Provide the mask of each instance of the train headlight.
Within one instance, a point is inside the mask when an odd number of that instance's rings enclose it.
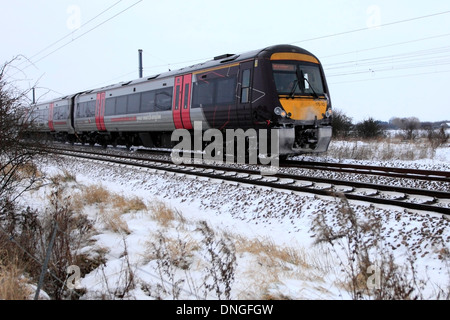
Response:
[[[274,110],[274,112],[275,114],[284,118],[287,116],[286,110],[285,112],[281,107],[276,107]]]

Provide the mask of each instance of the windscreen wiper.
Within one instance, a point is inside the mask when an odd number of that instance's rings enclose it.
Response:
[[[307,78],[304,78],[304,80],[308,82],[309,86],[313,93],[314,98],[319,99],[319,96],[318,95],[311,84]]]
[[[300,81],[296,80],[293,82],[295,83],[289,95],[290,96],[288,97],[293,99],[295,94],[295,92],[297,88],[299,82]]]
[[[297,80],[293,81],[295,82],[294,86],[291,91],[289,95],[290,98],[294,99],[295,92],[298,86],[303,93],[305,89],[304,83],[305,82],[300,79],[304,79],[304,75],[303,71],[297,68],[296,73]]]

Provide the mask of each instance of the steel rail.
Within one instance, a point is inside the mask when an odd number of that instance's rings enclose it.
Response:
[[[354,194],[350,192],[340,192],[335,190],[335,187],[340,185],[347,186],[354,188],[367,188],[375,190],[404,193],[403,199],[415,194],[427,196],[436,199],[450,199],[450,193],[446,192],[417,189],[413,189],[356,182],[342,181],[284,174],[278,174],[268,177],[261,176],[258,171],[246,169],[220,167],[202,164],[192,164],[181,166],[174,165],[171,161],[165,160],[148,159],[118,155],[100,155],[95,152],[95,156],[89,155],[93,153],[86,151],[58,151],[54,150],[52,152],[68,156],[73,156],[92,160],[96,160],[114,163],[122,165],[128,165],[189,175],[193,175],[212,179],[230,181],[240,183],[293,191],[325,196],[331,196],[344,195],[347,199],[372,203],[401,207],[415,210],[436,212],[441,214],[450,215],[450,207],[444,207],[420,203],[407,202],[403,200],[389,199],[372,196]],[[309,181],[330,184],[329,188],[321,189],[311,188],[311,186],[299,186],[294,183],[301,181]],[[224,171],[233,172],[236,174],[222,174],[214,173],[214,170],[219,171]],[[162,165],[152,164],[148,162],[159,162],[164,164]],[[288,179],[288,183],[282,183],[281,179]],[[238,176],[246,173],[246,177]],[[193,171],[200,168],[202,171]],[[136,161],[142,161],[138,164]],[[207,173],[206,170],[212,170]],[[249,178],[253,175],[253,179]],[[277,181],[269,181],[275,179]]]
[[[292,167],[309,169],[333,171],[338,172],[361,174],[361,173],[400,178],[405,178],[417,180],[435,181],[446,182],[450,182],[450,171],[438,171],[418,169],[387,167],[363,165],[346,164],[323,162],[299,161],[287,160],[282,162],[281,166],[286,167]]]

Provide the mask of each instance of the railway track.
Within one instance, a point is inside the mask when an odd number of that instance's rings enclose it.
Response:
[[[332,163],[327,163],[308,161],[297,161],[287,160],[282,163],[283,167],[290,167],[320,170],[332,171],[345,173],[368,174],[398,178],[405,178],[419,180],[433,181],[450,182],[450,171],[438,171],[413,169],[373,166],[363,165]]]
[[[323,196],[344,196],[350,200],[400,207],[408,209],[433,212],[450,215],[450,192],[400,187],[388,185],[348,181],[282,173],[266,176],[261,175],[259,170],[249,169],[238,167],[230,167],[205,164],[193,164],[177,166],[171,160],[163,159],[150,159],[135,155],[123,154],[100,153],[90,150],[79,150],[55,148],[52,152],[62,155],[138,167],[206,178],[245,184],[312,194]],[[430,174],[422,170],[420,174],[416,172],[412,176],[419,175],[423,178],[431,179],[438,178],[437,181],[441,181],[447,173],[434,172]],[[373,170],[363,169],[357,173],[364,174],[372,174],[376,172],[385,172],[383,168],[373,167]],[[403,179],[406,172],[403,172]],[[317,167],[327,167],[325,165]],[[410,178],[411,174],[406,176]]]

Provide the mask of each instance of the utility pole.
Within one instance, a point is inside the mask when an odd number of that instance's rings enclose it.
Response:
[[[143,50],[141,49],[138,50],[139,54],[139,78],[142,78],[143,76],[143,60],[142,56]]]

